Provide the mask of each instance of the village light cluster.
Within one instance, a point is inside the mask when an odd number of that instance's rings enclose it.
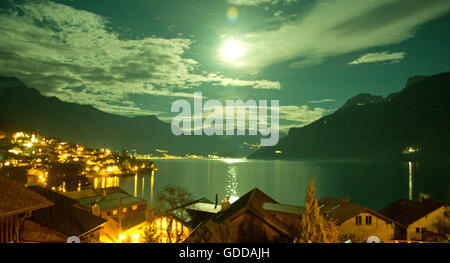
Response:
[[[148,162],[136,160],[135,158],[114,152],[109,149],[90,149],[83,145],[62,141],[56,138],[50,138],[35,134],[29,134],[25,132],[16,132],[16,133],[2,140],[3,146],[8,148],[8,154],[2,157],[0,164],[0,168],[16,168],[21,167],[26,170],[28,176],[27,180],[29,185],[38,185],[47,186],[48,177],[51,166],[55,164],[76,163],[83,167],[81,174],[92,178],[117,176],[137,173],[149,170],[154,169],[154,165]],[[52,188],[65,192],[65,185],[52,186]]]

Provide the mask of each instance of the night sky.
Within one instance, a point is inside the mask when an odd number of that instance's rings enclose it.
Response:
[[[55,96],[65,101],[90,104],[103,111],[129,116],[154,114],[163,120],[170,121],[175,114],[170,112],[172,102],[178,99],[191,99],[194,91],[202,91],[205,99],[216,99],[224,102],[228,99],[280,100],[280,126],[284,128],[304,125],[336,110],[348,99],[360,93],[368,93],[385,96],[403,88],[408,77],[415,75],[430,75],[450,70],[450,1],[446,0],[201,0],[135,0],[9,1],[1,0],[0,5],[0,76],[15,76],[48,96]]]

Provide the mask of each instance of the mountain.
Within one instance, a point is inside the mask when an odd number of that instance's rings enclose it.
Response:
[[[14,127],[26,127],[38,131],[47,136],[52,136],[97,148],[111,148],[115,150],[135,150],[139,153],[150,153],[158,149],[168,150],[170,154],[215,154],[234,157],[244,157],[255,150],[244,144],[244,142],[254,144],[259,142],[259,136],[174,136],[171,131],[170,124],[160,120],[155,116],[148,116],[126,117],[112,114],[101,111],[92,106],[65,102],[55,97],[47,97],[42,95],[36,89],[28,87],[18,79],[13,77],[0,77],[0,124],[4,123],[5,130],[10,130]]]
[[[414,77],[408,80],[406,87],[400,92],[389,95],[387,99],[382,98],[368,94],[359,95],[351,99],[342,107],[332,114],[324,117],[304,127],[290,129],[288,136],[280,140],[279,144],[274,147],[264,147],[250,155],[249,158],[260,159],[295,159],[318,158],[370,158],[395,160],[399,159],[422,158],[450,158],[450,124],[449,120],[450,112],[450,72],[440,74],[426,77]]]
[[[372,95],[367,93],[362,93],[364,94],[360,94],[348,100],[347,101],[340,109],[342,109],[350,106],[354,106],[356,105],[361,106],[367,104],[378,103],[386,101],[384,100],[386,99],[381,96]]]

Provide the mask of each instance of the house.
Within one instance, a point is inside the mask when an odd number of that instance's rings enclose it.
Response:
[[[28,189],[24,186],[10,179],[0,176],[0,243],[21,242],[21,238],[20,233],[23,227],[23,221],[31,216],[34,211],[51,206],[54,204],[42,196]]]
[[[147,201],[143,199],[132,196],[123,190],[117,187],[110,187],[99,189],[88,189],[80,191],[76,191],[63,193],[63,195],[77,201],[78,207],[88,211],[92,211],[108,221],[100,232],[100,241],[109,243],[132,242],[137,243],[142,241],[143,232],[148,223],[146,219],[147,205]]]
[[[107,221],[85,210],[76,207],[77,201],[71,199],[49,189],[38,186],[30,186],[29,189],[53,202],[55,205],[34,211],[31,216],[25,220],[23,230],[21,234],[23,242],[66,242],[68,237],[72,236],[76,236],[80,238],[81,242],[86,243],[95,243],[99,242],[99,231]]]
[[[442,238],[447,239],[444,235],[450,233],[440,233],[439,224],[441,223],[450,225],[450,211],[447,203],[440,201],[431,199],[411,200],[403,198],[398,200],[386,207],[380,210],[379,213],[383,215],[399,222],[402,226],[396,234],[396,239],[401,240],[415,240],[420,241],[442,239]]]
[[[299,219],[305,208],[300,207],[280,204],[257,188],[254,188],[234,202],[210,218],[211,221],[217,224],[226,224],[231,226],[232,232],[229,242],[291,242],[294,238],[297,232],[296,226],[299,226]],[[200,231],[203,224],[193,231]]]
[[[174,242],[179,234],[180,243],[182,242],[191,234],[193,230],[203,222],[207,220],[221,210],[221,205],[217,205],[205,198],[201,198],[167,211],[160,213],[154,218],[150,219],[152,225],[157,233],[159,241],[163,243],[169,242],[167,231],[171,220],[173,220],[172,225],[172,229],[168,232],[170,232],[172,242]]]
[[[328,197],[326,197],[318,201],[320,212],[321,215],[334,221],[338,230],[340,239],[345,240],[350,239],[354,242],[365,242],[371,236],[377,236],[383,242],[389,242],[395,239],[395,231],[400,225],[399,223],[392,219],[368,208],[360,205],[351,203],[347,198],[340,199],[335,199]]]
[[[75,191],[62,193],[63,195],[79,202],[79,206],[84,209],[91,210],[94,205],[97,205],[99,210],[100,216],[105,218],[106,217],[115,216],[119,214],[119,211],[122,214],[126,214],[131,211],[135,211],[139,209],[145,209],[147,205],[146,200],[132,196],[120,188],[118,187],[107,187],[109,188],[93,189],[88,189],[80,191]]]

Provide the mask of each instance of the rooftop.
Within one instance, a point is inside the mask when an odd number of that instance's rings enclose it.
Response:
[[[106,220],[94,215],[89,212],[73,206],[78,202],[53,191],[39,186],[32,186],[28,188],[54,202],[54,205],[50,207],[41,209],[33,212],[31,220],[54,229],[61,233],[71,236],[78,236],[80,237],[89,232],[99,227],[108,221]]]
[[[278,212],[292,214],[296,214],[300,215],[304,213],[305,207],[304,207],[289,205],[274,203],[266,202],[264,203],[263,204],[263,208],[264,210]]]
[[[281,205],[276,201],[257,188],[254,188],[230,205],[228,209],[220,212],[211,219],[215,222],[219,223],[225,220],[233,221],[236,218],[245,213],[250,213],[282,235],[288,237],[292,236],[291,229],[275,215],[268,211],[272,211],[269,209],[276,209],[286,211],[288,210],[293,211],[292,207]],[[266,208],[264,208],[264,204],[266,204]]]
[[[349,200],[341,199],[335,199],[330,197],[326,197],[318,201],[319,209],[320,207],[320,213],[329,217],[335,220],[338,225],[357,215],[363,212],[366,212],[374,215],[388,222],[394,223],[398,223],[391,219],[368,208],[360,205],[349,202]]]
[[[29,211],[35,210],[51,206],[53,203],[42,196],[28,189],[24,186],[10,179],[0,176],[0,217],[6,216],[10,216],[23,213]]]
[[[404,225],[408,225],[416,221],[434,211],[441,207],[446,205],[446,203],[441,201],[431,199],[427,199],[419,201],[402,198],[398,200],[386,207],[380,210],[379,213],[385,216],[393,219]]]
[[[109,187],[111,188],[97,189],[89,189],[81,191],[78,191],[63,193],[66,197],[77,200],[81,206],[88,207],[88,208],[95,204],[99,205],[100,211],[104,211],[108,210],[117,209],[121,203],[122,206],[130,206],[143,203],[146,203],[146,200],[132,196],[127,193],[121,189],[117,187]]]

